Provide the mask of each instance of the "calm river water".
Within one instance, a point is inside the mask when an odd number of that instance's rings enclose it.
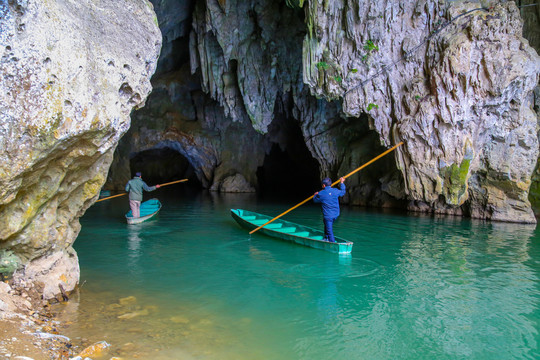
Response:
[[[158,217],[150,222],[128,226],[122,218],[128,206],[126,197],[100,202],[91,207],[81,220],[82,230],[74,246],[79,255],[81,270],[81,288],[68,303],[61,306],[61,318],[69,325],[63,333],[72,338],[95,342],[104,340],[112,345],[107,359],[114,355],[129,359],[263,359],[366,359],[540,359],[539,341],[540,301],[540,233],[534,226],[474,221],[453,217],[431,217],[378,212],[359,208],[342,207],[342,214],[335,226],[336,235],[354,242],[352,255],[343,256],[292,244],[257,234],[251,236],[231,218],[230,208],[242,208],[274,216],[302,201],[261,201],[251,195],[179,194],[161,189],[145,196],[159,198],[164,207]],[[323,227],[319,208],[310,203],[286,215],[284,219],[312,227]]]

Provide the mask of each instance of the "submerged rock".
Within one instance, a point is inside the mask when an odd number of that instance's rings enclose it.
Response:
[[[189,319],[183,316],[174,316],[170,318],[170,322],[171,321],[178,324],[187,324],[191,321]]]
[[[86,348],[80,353],[75,358],[75,359],[80,358],[80,359],[91,358],[99,358],[103,356],[105,351],[110,347],[110,343],[109,345],[106,341],[100,341]]]
[[[120,305],[124,306],[132,304],[134,304],[138,301],[137,300],[135,296],[127,296],[129,297],[121,298],[120,297],[119,301],[118,301]]]
[[[136,317],[149,315],[149,309],[145,309],[147,308],[140,310],[138,310],[120,315],[116,318],[121,319],[132,319]]]

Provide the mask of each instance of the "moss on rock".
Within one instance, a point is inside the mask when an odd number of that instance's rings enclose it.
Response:
[[[7,250],[0,250],[0,273],[3,278],[10,278],[17,269],[19,265],[20,261],[18,257],[11,251]]]
[[[471,159],[464,158],[460,165],[454,164],[441,168],[441,174],[443,179],[443,193],[448,203],[454,205],[461,205],[467,199],[467,194],[468,184],[467,184]]]

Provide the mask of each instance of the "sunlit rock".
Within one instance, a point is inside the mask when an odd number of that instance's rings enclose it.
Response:
[[[78,284],[79,274],[78,258],[73,248],[69,247],[63,252],[53,252],[40,257],[29,263],[22,269],[15,274],[14,279],[17,282],[29,282],[35,284],[40,290],[40,292],[44,299],[52,299],[57,295],[74,288]]]
[[[112,2],[79,1],[67,2],[29,0],[2,2],[0,8],[0,164],[0,247],[11,249],[21,260],[21,277],[29,277],[45,284],[43,295],[47,298],[58,292],[59,285],[70,291],[79,278],[77,257],[71,246],[80,229],[78,219],[94,201],[104,182],[118,140],[129,127],[131,109],[142,106],[151,88],[149,80],[154,71],[161,44],[160,34],[151,4],[146,1],[125,0]]]

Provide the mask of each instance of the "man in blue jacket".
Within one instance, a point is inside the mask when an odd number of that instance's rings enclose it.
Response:
[[[331,178],[326,178],[322,180],[322,184],[323,190],[315,193],[313,199],[315,203],[321,203],[322,207],[324,227],[325,236],[325,240],[331,242],[336,242],[333,233],[333,222],[336,220],[340,213],[339,201],[339,197],[345,195],[346,189],[344,183],[344,179],[342,176],[339,190],[331,187],[332,183]]]
[[[125,188],[125,192],[129,192],[129,205],[134,219],[140,217],[140,206],[143,199],[143,190],[149,192],[154,190],[160,187],[160,185],[150,187],[142,180],[141,176],[142,176],[141,172],[137,172],[134,178],[128,181]]]

